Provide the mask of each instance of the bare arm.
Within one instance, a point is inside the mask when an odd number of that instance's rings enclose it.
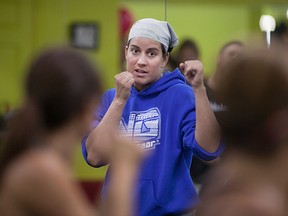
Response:
[[[108,152],[111,151],[111,145],[108,144],[111,143],[111,137],[110,133],[118,130],[119,125],[124,107],[130,95],[130,90],[132,85],[134,81],[132,74],[126,71],[115,76],[116,92],[115,98],[113,100],[105,115],[99,124],[90,134],[87,139],[86,144],[87,151],[88,155],[87,157],[88,161],[91,165],[96,166],[102,165],[110,162],[102,155],[107,155],[107,153],[101,154],[101,157],[98,153],[98,148],[101,147],[101,152],[106,151]]]
[[[180,64],[180,70],[183,71],[186,78],[192,86],[194,90],[195,97],[196,103],[196,125],[195,136],[198,143],[202,148],[209,152],[214,152],[218,149],[221,137],[220,128],[213,111],[211,108],[206,92],[206,89],[203,82],[204,78],[203,71],[203,66],[201,62],[197,60],[189,61]]]
[[[135,198],[133,197],[135,186],[136,181],[139,168],[139,165],[142,160],[144,152],[133,142],[127,139],[122,137],[116,136],[117,140],[115,143],[112,153],[110,156],[110,181],[108,190],[107,195],[107,199],[105,203],[103,215],[110,215],[125,216],[134,215]],[[110,207],[113,206],[113,208]]]

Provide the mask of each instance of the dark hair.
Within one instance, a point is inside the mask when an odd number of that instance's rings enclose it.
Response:
[[[165,48],[163,44],[161,44],[162,48],[162,52],[164,57],[167,53],[171,53],[173,49],[173,47],[169,47],[166,53]]]
[[[223,53],[227,47],[231,46],[232,45],[237,45],[241,47],[244,47],[244,43],[240,42],[242,41],[237,40],[233,40],[231,41],[230,41],[224,44],[221,48],[219,52],[219,54]]]
[[[192,49],[197,57],[198,59],[200,55],[200,53],[197,43],[193,40],[189,38],[186,39],[185,38],[179,46],[179,48],[178,53],[182,51],[184,48],[188,48]]]
[[[64,125],[83,112],[84,110],[92,100],[98,100],[102,92],[101,80],[98,72],[87,58],[74,50],[67,48],[52,48],[43,52],[34,60],[30,66],[26,77],[25,88],[26,100],[21,108],[16,111],[9,124],[5,144],[2,146],[0,158],[1,173],[7,164],[23,152],[33,146],[41,144],[36,142],[38,132],[42,130],[49,132],[56,130]]]
[[[280,21],[277,25],[274,32],[273,36],[275,35],[279,37],[280,37],[284,34],[288,32],[288,27],[287,23],[283,22],[285,21]]]
[[[278,21],[275,30],[271,36],[271,44],[273,47],[276,46],[286,46],[286,50],[287,48],[288,30],[288,23],[284,21]]]
[[[277,144],[267,132],[266,120],[273,114],[288,106],[288,79],[284,64],[277,54],[272,53],[272,51],[265,49],[260,49],[260,51],[254,51],[250,53],[245,53],[234,61],[224,68],[223,75],[219,81],[219,87],[217,91],[219,99],[227,106],[227,111],[220,114],[220,124],[223,130],[224,137],[227,139],[227,148],[235,148],[259,156],[267,156],[277,150]]]

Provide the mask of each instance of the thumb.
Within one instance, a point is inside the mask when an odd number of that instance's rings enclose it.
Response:
[[[183,73],[184,73],[185,69],[185,64],[184,63],[180,63],[179,66],[180,71]]]

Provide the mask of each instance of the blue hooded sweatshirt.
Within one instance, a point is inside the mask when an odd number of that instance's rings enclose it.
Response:
[[[139,180],[136,190],[137,198],[137,213],[134,215],[145,216],[150,216],[173,215],[195,207],[199,204],[199,199],[190,175],[190,168],[192,157],[195,156],[204,160],[212,160],[219,156],[223,150],[223,144],[215,153],[209,153],[199,146],[195,138],[196,115],[195,114],[195,100],[193,89],[185,83],[185,78],[178,69],[172,72],[167,72],[158,80],[142,91],[138,92],[133,86],[131,89],[131,93],[124,109],[119,127],[138,141],[138,145],[150,152],[141,165]],[[105,114],[115,95],[116,89],[110,89],[103,95],[101,107],[96,113],[96,119],[91,126],[96,127]],[[87,161],[86,141],[87,136],[82,139],[82,150],[85,160]],[[105,195],[107,180],[107,174],[103,189]]]

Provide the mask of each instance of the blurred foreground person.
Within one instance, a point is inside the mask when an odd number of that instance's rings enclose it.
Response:
[[[72,216],[99,215],[117,215],[126,216],[131,214],[132,208],[132,187],[141,155],[140,149],[133,143],[112,133],[110,135],[113,149],[107,157],[111,159],[111,163],[115,163],[115,170],[111,170],[111,182],[107,197],[107,204],[96,211],[96,207],[91,206],[80,187],[76,183],[72,171],[72,166],[74,151],[80,139],[89,126],[92,120],[92,112],[98,104],[102,92],[100,76],[87,59],[78,53],[67,48],[55,48],[44,51],[33,61],[28,71],[25,84],[25,99],[23,104],[10,121],[5,135],[5,139],[1,146],[0,165],[0,209],[1,215],[17,216],[22,215]],[[99,154],[105,151],[99,147]]]
[[[288,162],[288,71],[284,61],[288,55],[277,50],[260,49],[258,48],[245,54],[225,69],[223,75],[219,80],[219,96],[227,107],[227,112],[223,112],[220,120],[226,142],[226,149],[221,160],[206,179],[205,187],[200,195],[202,203],[197,212],[197,216],[215,215],[220,216],[255,216],[278,216],[287,215],[288,192],[288,173],[286,169]]]

